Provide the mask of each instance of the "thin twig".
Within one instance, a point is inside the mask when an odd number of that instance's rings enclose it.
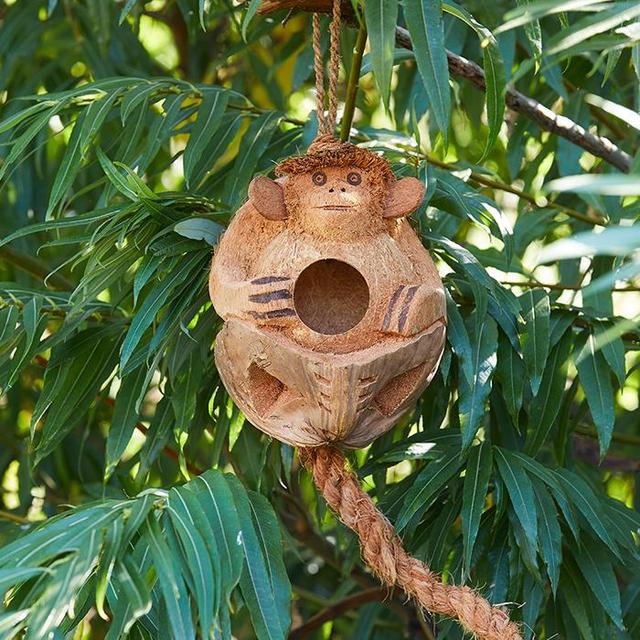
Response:
[[[304,623],[294,629],[289,633],[288,640],[302,640],[308,637],[313,631],[327,622],[338,618],[348,611],[361,606],[367,603],[380,601],[386,599],[389,595],[390,589],[383,587],[384,588],[377,587],[353,594],[328,607],[312,617]]]
[[[614,432],[611,437],[612,441],[619,444],[640,447],[640,437],[630,434],[618,433]],[[594,428],[582,425],[579,425],[574,428],[575,433],[597,440],[599,439],[598,433]]]
[[[558,283],[553,284],[540,282],[536,280],[520,281],[515,281],[501,280],[500,283],[507,286],[513,286],[531,288],[539,287],[554,290],[558,290],[581,291],[584,287],[580,285],[565,285]],[[636,286],[628,286],[630,287],[612,288],[611,291],[615,293],[636,292],[640,291],[640,287]]]
[[[30,521],[26,518],[0,509],[0,518],[2,518],[18,524],[30,524]]]
[[[65,291],[72,291],[77,287],[74,283],[58,272],[51,272],[51,268],[42,260],[16,250],[8,246],[4,246],[0,248],[0,258],[27,273],[43,281],[46,279],[47,283],[54,289]]]
[[[595,225],[604,225],[608,222],[604,217],[585,214],[569,207],[549,201],[542,205],[532,194],[497,180],[488,177],[477,172],[471,172],[469,176],[469,180],[484,186],[513,194],[535,206],[542,209],[552,209],[560,211],[570,217]],[[442,161],[426,153],[426,159],[428,163],[450,171],[462,171],[462,169],[453,164]]]

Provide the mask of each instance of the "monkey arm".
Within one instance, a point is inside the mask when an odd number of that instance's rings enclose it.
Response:
[[[267,274],[252,277],[254,264],[273,238],[282,231],[284,223],[265,220],[249,202],[238,211],[225,234],[225,242],[221,242],[215,250],[209,282],[210,295],[216,311],[222,318],[235,317],[261,324],[266,322],[278,324],[286,323],[295,316],[292,300],[292,282],[290,278]]]
[[[386,333],[408,336],[414,335],[425,330],[435,322],[445,317],[445,297],[443,287],[435,287],[430,283],[414,285],[401,285],[394,292],[388,304],[381,328]]]

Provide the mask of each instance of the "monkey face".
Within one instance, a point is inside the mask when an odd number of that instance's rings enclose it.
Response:
[[[307,207],[322,214],[326,217],[332,217],[336,219],[342,216],[351,216],[359,214],[370,205],[371,197],[367,176],[363,175],[363,171],[355,168],[327,167],[308,174],[303,174],[298,182],[306,182],[308,187],[304,190]]]
[[[380,197],[380,190],[373,188],[368,173],[360,169],[352,167],[323,167],[312,172],[288,177],[285,186],[285,198],[292,190],[296,196],[290,200],[293,205],[292,220],[296,217],[303,228],[314,235],[329,239],[350,237],[363,232],[375,232],[383,230],[383,203]]]
[[[269,220],[286,221],[292,229],[328,240],[354,240],[369,235],[374,235],[388,230],[387,219],[404,217],[417,208],[424,194],[424,186],[417,178],[390,179],[374,168],[361,168],[353,165],[341,166],[317,166],[311,170],[292,174],[275,182],[264,176],[255,177],[249,188],[249,198],[258,212]]]

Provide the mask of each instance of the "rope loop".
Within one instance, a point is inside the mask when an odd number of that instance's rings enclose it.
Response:
[[[324,66],[322,57],[320,17],[318,13],[313,13],[313,36],[312,41],[314,56],[314,68],[316,91],[316,101],[318,122],[319,126],[318,135],[333,135],[337,118],[337,109],[338,105],[337,90],[339,76],[340,56],[341,1],[342,0],[333,0],[332,7],[332,17],[330,27],[330,54],[328,80],[328,110],[325,112]]]

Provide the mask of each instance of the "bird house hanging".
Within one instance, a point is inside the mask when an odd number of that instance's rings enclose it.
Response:
[[[434,375],[445,344],[445,302],[442,284],[434,264],[405,218],[420,205],[425,188],[416,178],[396,179],[382,156],[323,135],[312,144],[306,155],[286,160],[276,168],[277,181],[260,176],[251,183],[248,202],[237,212],[215,255],[209,286],[216,310],[226,321],[216,343],[216,362],[229,392],[254,425],[278,439],[301,448],[336,443],[349,447],[363,447],[392,426],[416,399]]]
[[[319,135],[303,156],[289,158],[275,168],[275,180],[259,175],[250,184],[248,201],[238,210],[214,253],[209,285],[212,302],[224,325],[215,342],[215,357],[218,370],[231,397],[254,425],[276,439],[300,448],[300,459],[309,468],[329,504],[359,536],[364,559],[384,582],[398,585],[432,611],[457,618],[480,638],[516,640],[520,635],[505,613],[491,606],[471,589],[442,584],[423,563],[407,556],[389,524],[346,467],[338,447],[363,447],[393,426],[414,403],[436,373],[445,345],[446,313],[444,287],[432,260],[406,219],[424,199],[424,185],[415,177],[396,178],[386,160],[374,152],[334,138],[337,98],[340,1],[334,0],[332,8],[328,111],[325,115],[319,17],[313,16]]]

